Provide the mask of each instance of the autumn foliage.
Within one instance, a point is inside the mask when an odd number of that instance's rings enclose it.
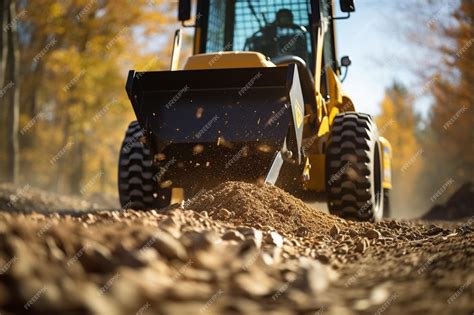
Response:
[[[419,209],[427,209],[447,199],[450,194],[465,183],[473,180],[474,176],[474,115],[472,107],[474,101],[474,1],[462,0],[458,8],[453,1],[439,8],[423,13],[415,11],[419,19],[413,21],[417,36],[417,44],[426,49],[428,60],[439,60],[438,64],[427,62],[427,66],[423,67],[423,63],[417,60],[416,75],[420,77],[425,94],[430,97],[431,103],[427,118],[420,120],[414,112],[412,101],[417,98],[405,88],[396,83],[386,90],[385,98],[381,103],[381,113],[377,120],[383,136],[390,140],[394,149],[393,172],[394,182],[393,201],[396,215],[409,216],[420,215]],[[428,1],[421,1],[423,6],[427,7]],[[446,17],[442,15],[447,11],[451,13]],[[432,38],[440,39],[434,44]]]
[[[15,86],[19,89],[20,111],[18,134],[19,144],[20,177],[16,179],[19,184],[23,182],[64,193],[85,194],[95,191],[115,193],[118,150],[127,124],[134,118],[124,88],[128,69],[163,69],[168,63],[166,56],[168,48],[159,45],[160,41],[167,40],[171,19],[170,12],[174,12],[168,1],[122,0],[107,1],[85,0],[70,0],[66,1],[48,0],[22,1],[5,0],[17,4],[11,19],[2,24],[4,28],[15,27],[19,44],[19,79]],[[3,141],[10,136],[8,129],[2,128],[1,167],[5,170],[12,155]],[[11,120],[11,101],[6,97],[1,99],[2,109],[1,126]]]

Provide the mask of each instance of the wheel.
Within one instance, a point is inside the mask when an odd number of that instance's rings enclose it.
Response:
[[[364,114],[352,112],[340,114],[335,117],[328,141],[326,156],[326,188],[329,212],[344,218],[366,221],[379,221],[383,215],[382,166],[377,128],[371,116]]]
[[[119,196],[122,208],[129,208],[138,210],[142,210],[167,207],[170,203],[171,195],[171,189],[161,189],[154,178],[157,173],[153,164],[153,157],[150,151],[141,140],[143,136],[143,131],[137,121],[133,121],[129,126],[124,139],[120,150],[118,174]]]
[[[390,189],[383,188],[383,203],[384,201],[383,208],[383,217],[385,218],[389,218],[391,217],[390,200]]]

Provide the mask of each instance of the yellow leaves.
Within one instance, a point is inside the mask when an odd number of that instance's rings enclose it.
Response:
[[[22,69],[24,86],[29,86],[24,95],[34,87],[38,92],[34,99],[39,109],[44,108],[46,104],[51,104],[52,119],[37,125],[34,132],[28,135],[35,144],[27,153],[36,174],[55,174],[59,165],[49,166],[48,159],[34,163],[34,157],[46,153],[50,159],[64,144],[66,133],[75,143],[84,142],[83,158],[86,163],[82,181],[94,175],[104,166],[105,191],[116,194],[116,172],[118,152],[124,133],[129,122],[135,118],[124,88],[129,69],[156,70],[166,68],[169,59],[165,54],[172,41],[157,40],[173,35],[168,22],[175,21],[176,10],[169,11],[170,2],[162,0],[111,0],[107,1],[95,0],[36,0],[25,2],[28,14],[23,19],[31,27],[24,30],[26,37],[32,40],[23,44],[21,54],[24,65]],[[38,73],[33,73],[31,66],[31,59],[42,50],[53,36],[58,41],[40,60],[41,67]],[[53,184],[54,176],[41,177],[42,186]],[[70,183],[71,171],[62,174],[61,182]],[[75,160],[71,154],[64,157],[66,165],[73,164]],[[28,117],[21,117],[22,126],[28,122]]]
[[[60,2],[54,2],[50,7],[47,13],[47,16],[51,19],[57,18],[64,14],[65,10],[62,3]]]
[[[415,114],[411,103],[412,99],[405,89],[395,84],[387,90],[381,105],[381,113],[376,119],[380,134],[390,141],[393,149],[392,170],[393,174],[394,188],[393,200],[396,207],[394,208],[406,209],[410,207],[406,197],[414,191],[417,183],[418,177],[422,168],[424,159],[426,154],[424,149],[417,140],[416,136],[417,128],[417,118]]]

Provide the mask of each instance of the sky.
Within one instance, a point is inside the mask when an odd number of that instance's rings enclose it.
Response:
[[[343,88],[354,101],[356,110],[374,115],[379,113],[380,103],[384,96],[385,88],[389,86],[396,80],[407,86],[417,85],[417,79],[409,69],[401,61],[413,54],[413,47],[403,40],[404,35],[393,21],[389,11],[381,0],[360,0],[355,2],[356,10],[349,19],[336,21],[337,48],[339,57],[347,55],[351,58],[352,62],[346,79],[343,83]],[[417,104],[418,111],[427,112],[426,104]]]

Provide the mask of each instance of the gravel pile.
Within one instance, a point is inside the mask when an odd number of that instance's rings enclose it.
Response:
[[[427,220],[450,220],[452,221],[465,219],[474,218],[474,185],[471,181],[463,185],[455,192],[451,195],[445,204],[440,204],[436,205],[430,209],[427,213],[422,216],[422,219]]]
[[[29,212],[36,211],[44,213],[50,213],[59,211],[64,212],[73,212],[103,209],[103,206],[96,203],[86,201],[77,197],[61,196],[43,191],[39,189],[26,185],[19,187],[17,187],[4,183],[0,185],[0,210],[15,212]]]
[[[0,212],[0,314],[15,314],[270,314],[470,314],[473,310],[474,227],[472,222],[429,224],[422,222],[384,221],[376,224],[348,222],[313,209],[277,188],[230,182],[198,196],[189,202],[160,211],[102,211],[53,214]],[[25,193],[22,198],[33,201],[36,196]]]
[[[259,186],[251,184],[238,182],[226,182],[207,192],[198,195],[187,204],[187,208],[200,212],[206,212],[214,219],[226,221],[235,224],[244,224],[259,227],[271,226],[284,233],[296,236],[314,236],[327,234],[333,225],[347,226],[346,221],[334,216],[326,214],[307,205],[301,200],[274,186],[267,185]]]

